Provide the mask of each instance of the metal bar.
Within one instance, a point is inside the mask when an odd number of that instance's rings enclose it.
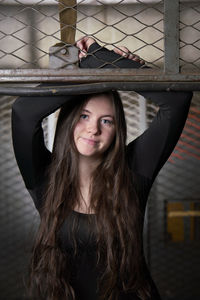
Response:
[[[77,3],[81,5],[111,5],[116,4],[116,0],[102,0],[97,2],[96,0],[77,0]],[[35,0],[23,0],[23,4],[28,5],[33,5],[31,4],[38,5],[55,5],[55,0],[47,0],[43,1]],[[123,0],[122,4],[138,4],[138,0]],[[142,3],[154,4],[158,2],[158,0],[143,0]],[[7,0],[2,3],[0,3],[0,5],[13,5],[13,1],[14,0]],[[15,2],[14,5],[16,5],[17,6],[21,4],[20,2]],[[181,1],[186,2],[190,1],[192,0],[183,0]],[[199,0],[196,0],[192,2],[196,2],[195,3]]]
[[[77,0],[77,3],[81,5],[103,5],[101,4],[107,5],[111,5],[116,4],[116,0],[107,0],[102,0],[97,2],[96,0]],[[31,4],[38,5],[36,4],[41,5],[47,6],[45,5],[51,5],[51,6],[56,4],[55,0],[47,0],[43,1],[35,0],[23,0],[23,4],[28,5],[33,5]],[[137,4],[140,2],[137,0],[122,0],[124,1],[120,4]],[[142,0],[142,3],[145,4],[155,4],[159,2],[159,0]],[[182,3],[198,4],[199,2],[199,0],[181,0]],[[7,5],[13,5],[13,0],[7,0],[2,3],[0,3],[0,5],[4,6]],[[14,2],[14,5],[17,6],[21,5],[20,1],[18,2]]]
[[[37,21],[36,20],[36,16],[31,10],[27,10],[26,14],[25,15],[27,24],[29,24],[29,23],[31,19],[31,26],[28,26],[28,37],[29,39],[28,44],[32,45],[32,41],[38,40],[37,39],[37,34],[35,29],[37,25],[36,26]],[[37,51],[35,47],[29,47],[29,51],[30,59],[31,62],[36,62],[37,60]]]
[[[188,211],[172,211],[168,213],[168,217],[170,218],[179,217],[200,217],[200,211],[190,210],[186,210]]]
[[[179,0],[165,0],[164,3],[164,33],[165,33],[164,37],[165,53],[164,70],[165,74],[175,74],[179,73]]]
[[[72,95],[101,92],[111,90],[136,91],[136,92],[143,91],[183,91],[200,90],[200,86],[195,86],[191,84],[179,83],[177,85],[173,83],[147,83],[115,82],[101,82],[103,83],[98,83],[84,84],[63,86],[41,87],[18,87],[0,86],[0,95],[4,95],[23,96],[23,95],[30,96],[43,96],[66,95]]]
[[[106,82],[104,81],[121,82],[156,82],[154,81],[161,82],[192,82],[200,85],[200,73],[196,72],[185,73],[175,74],[164,74],[160,71],[149,69],[120,69],[120,75],[118,69],[81,69],[69,70],[57,69],[59,70],[51,69],[26,69],[22,70],[18,69],[11,69],[7,70],[0,70],[0,82],[3,83],[19,82],[23,83],[24,82],[28,83],[33,82],[89,82]]]
[[[59,15],[60,19],[61,35],[61,41],[67,44],[73,45],[75,42],[76,25],[77,17],[76,2],[78,1],[74,0],[59,0]]]

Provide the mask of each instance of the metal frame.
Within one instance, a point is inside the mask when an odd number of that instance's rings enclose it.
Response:
[[[143,91],[145,90],[160,91],[164,90],[169,91],[176,91],[180,90],[185,91],[191,90],[196,91],[200,90],[200,72],[184,73],[180,73],[179,66],[179,8],[180,0],[164,0],[164,11],[165,51],[164,70],[144,69],[119,69],[110,70],[108,69],[76,69],[72,70],[62,69],[18,69],[0,70],[0,94],[5,95],[53,95],[57,94],[62,95],[71,94],[79,92],[90,92],[96,89],[96,91],[109,88],[113,89]],[[48,82],[52,83],[52,87],[45,88],[18,87],[13,88],[7,83],[40,83],[43,82]],[[64,83],[62,87],[54,86],[55,81],[56,82]],[[73,83],[81,83],[81,85],[68,85],[73,82]]]
[[[164,29],[165,37],[164,35],[165,49],[164,72],[166,74],[178,74],[179,72],[179,0],[165,0],[164,3]]]

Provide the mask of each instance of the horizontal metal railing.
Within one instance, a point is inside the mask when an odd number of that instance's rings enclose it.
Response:
[[[3,54],[0,58],[0,94],[21,95],[24,93],[33,94],[39,94],[38,90],[25,87],[16,87],[14,92],[9,83],[35,83],[48,82],[52,83],[52,90],[56,89],[58,94],[64,93],[65,94],[73,93],[73,88],[66,85],[72,82],[85,84],[81,89],[86,90],[86,84],[89,92],[93,83],[105,83],[115,89],[117,85],[123,90],[156,90],[186,90],[200,91],[200,69],[199,65],[200,53],[200,49],[198,45],[200,38],[198,26],[198,14],[200,14],[200,6],[198,1],[182,1],[176,0],[154,1],[148,2],[144,0],[130,1],[83,1],[77,1],[77,6],[73,6],[72,10],[77,12],[78,16],[76,31],[80,35],[90,35],[94,38],[103,46],[118,46],[119,41],[126,43],[126,38],[133,39],[138,46],[134,46],[133,52],[139,52],[147,49],[158,51],[157,57],[150,61],[147,59],[147,64],[153,69],[142,69],[138,70],[132,69],[109,70],[103,69],[86,69],[82,70],[78,68],[73,70],[61,69],[49,69],[48,66],[39,68],[41,60],[48,57],[48,49],[44,49],[40,44],[48,38],[52,38],[52,41],[62,41],[58,36],[60,29],[47,33],[41,24],[48,18],[50,22],[59,22],[55,8],[59,1],[50,1],[49,6],[55,7],[51,14],[46,12],[48,6],[44,1],[36,1],[27,3],[13,0],[9,2],[11,8],[15,3],[19,9],[10,14],[1,9],[2,21],[7,20],[16,21],[19,28],[14,31],[9,31],[9,35],[1,30],[2,35],[0,38],[2,42],[8,42],[4,49],[0,49]],[[5,64],[1,69],[1,63],[10,57],[23,61],[23,67],[6,68]],[[108,20],[108,24],[98,15],[104,10],[114,11],[119,20],[112,21]],[[115,30],[122,37],[110,42],[102,38],[104,30]],[[32,35],[39,34],[40,38],[34,37],[34,43],[20,36],[21,30],[27,30],[28,27]],[[89,18],[99,26],[98,30],[90,30],[81,25]],[[133,28],[133,33],[122,27],[124,23],[129,19],[134,22],[138,27],[137,31]],[[19,55],[18,51],[22,51],[25,47],[29,47],[31,59]],[[140,35],[144,33],[144,38],[148,28],[152,34],[152,41],[143,40]],[[18,42],[23,44],[15,50],[11,51],[9,42],[9,41]],[[21,18],[21,14],[29,12],[32,20],[28,21]],[[187,30],[191,31],[191,36],[195,36],[194,40],[190,40],[183,34]],[[53,83],[58,82],[63,83],[64,87],[58,91]],[[193,52],[191,52],[191,57],[184,58],[185,52],[190,54],[190,51],[195,51],[193,60]],[[148,21],[148,14],[149,10],[152,14],[152,22]],[[54,94],[46,88],[43,94]],[[6,3],[4,0],[0,5],[2,8],[6,8]],[[188,17],[188,14],[195,15],[194,20]],[[153,35],[157,33],[158,37],[153,41]],[[139,16],[146,13],[146,19]],[[42,55],[36,56],[37,51],[42,53]],[[88,5],[88,11],[82,8]],[[191,64],[192,68],[184,67]],[[162,21],[164,25],[164,29],[162,31]],[[101,10],[95,10],[97,6]],[[31,10],[35,14],[30,14]],[[39,18],[37,27],[37,17]],[[28,68],[31,64],[32,68]],[[127,6],[126,10],[123,8]]]

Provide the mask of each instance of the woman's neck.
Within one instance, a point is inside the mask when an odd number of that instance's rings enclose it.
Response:
[[[95,213],[92,211],[88,212],[88,208],[90,205],[90,188],[92,176],[92,174],[95,169],[99,163],[99,161],[95,159],[96,160],[92,160],[90,157],[89,159],[86,157],[81,157],[79,160],[79,169],[80,187],[80,191],[81,195],[80,202],[80,206],[76,206],[74,209],[80,212],[89,213]]]
[[[98,165],[99,164],[99,160],[85,157],[80,157],[79,162],[79,173],[80,183],[80,187],[87,187],[89,188],[91,180],[92,174],[95,169]]]

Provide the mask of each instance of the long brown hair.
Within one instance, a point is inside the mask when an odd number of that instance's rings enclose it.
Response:
[[[142,250],[142,225],[143,219],[140,209],[138,198],[135,191],[133,175],[129,169],[126,157],[126,125],[122,102],[117,92],[105,92],[104,95],[113,100],[115,111],[116,137],[92,175],[90,210],[95,212],[95,220],[97,251],[97,265],[101,271],[99,280],[98,290],[99,300],[117,300],[121,292],[129,293],[134,292],[144,300],[149,298],[149,286],[144,274],[144,260]],[[72,103],[65,104],[61,109],[58,120],[51,163],[48,169],[48,182],[44,198],[44,203],[41,213],[41,223],[37,235],[30,267],[30,275],[31,289],[36,291],[36,299],[55,300],[75,300],[75,293],[69,281],[73,266],[70,266],[70,254],[60,248],[59,232],[63,223],[80,199],[78,164],[78,154],[74,142],[73,133],[84,104],[91,98],[100,94],[92,94],[88,96],[80,96]]]

